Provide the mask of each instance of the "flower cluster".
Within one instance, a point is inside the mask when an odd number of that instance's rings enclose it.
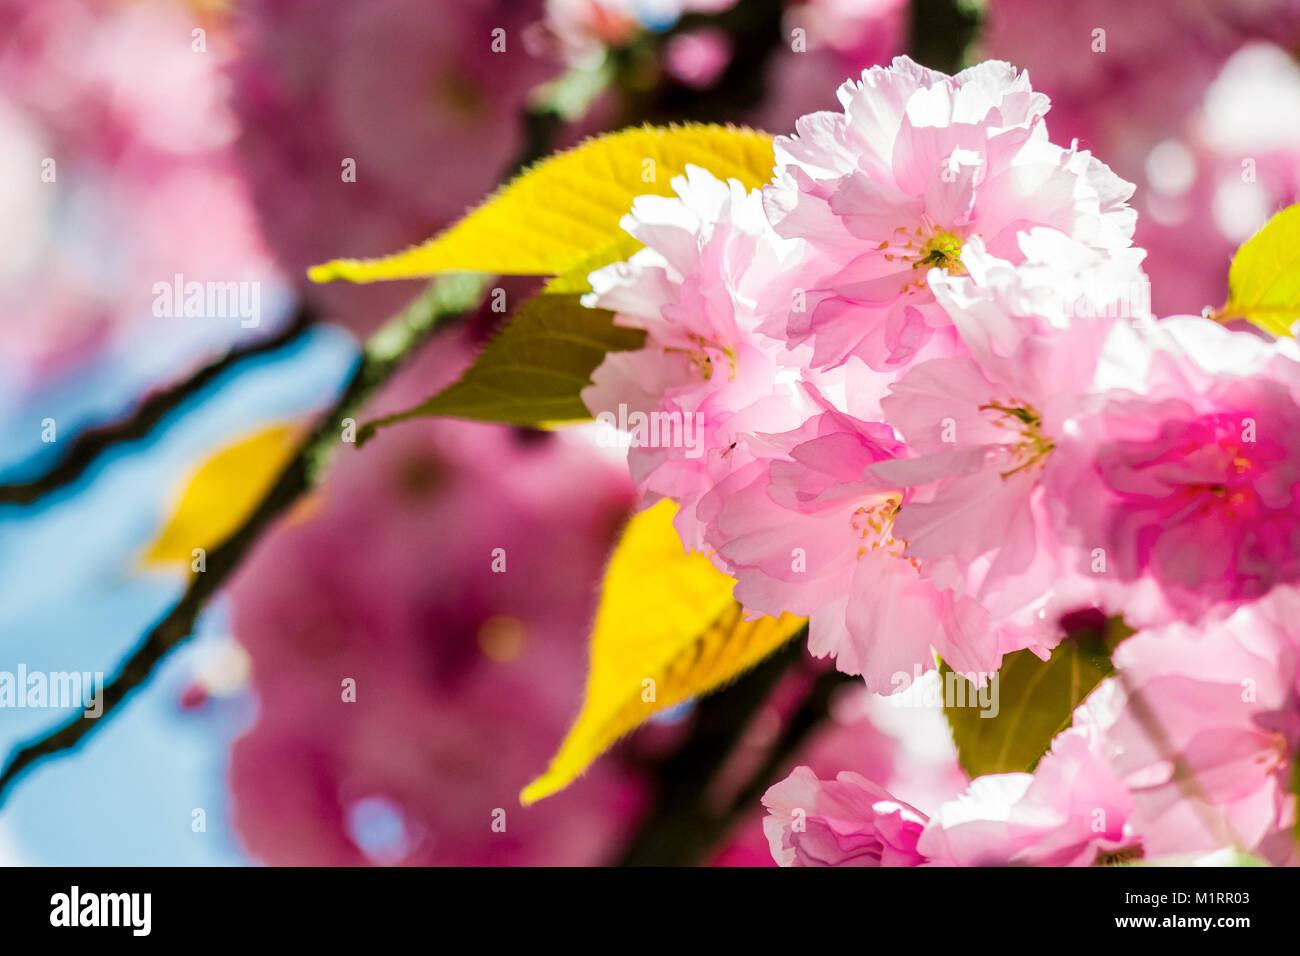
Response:
[[[1295,813],[1278,783],[1296,746],[1298,628],[1285,626],[1300,567],[1300,349],[1196,317],[1154,318],[1127,184],[1087,151],[1050,141],[1047,99],[1009,64],[989,61],[950,77],[901,57],[840,87],[841,111],[809,114],[776,143],[773,183],[753,193],[694,168],[674,183],[676,198],[638,198],[623,227],[646,246],[629,260],[592,273],[588,304],[614,310],[617,323],[647,330],[644,349],[609,355],[583,396],[593,414],[606,418],[623,406],[675,426],[633,436],[628,461],[645,500],[673,499],[681,538],[737,580],[736,595],[749,613],[807,615],[810,650],[883,694],[907,686],[895,678],[947,665],[983,680],[1009,652],[1027,649],[1045,658],[1062,639],[1065,614],[1120,615],[1140,633],[1121,648],[1131,670],[1091,696],[1033,773],[986,775],[929,816],[851,773],[824,782],[802,769],[767,794],[769,838],[780,863],[1083,863],[1188,845],[1201,803],[1222,826],[1203,845],[1257,849]],[[1190,766],[1197,791],[1171,799]],[[1151,714],[1173,732],[1152,745]]]

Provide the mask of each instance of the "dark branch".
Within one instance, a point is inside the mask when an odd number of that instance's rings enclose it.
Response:
[[[76,482],[106,450],[116,445],[139,440],[147,436],[165,416],[231,369],[248,358],[278,350],[295,340],[315,321],[315,315],[305,306],[299,307],[286,327],[275,334],[252,343],[231,348],[224,356],[204,366],[182,381],[153,392],[128,416],[118,421],[88,428],[73,438],[67,451],[57,463],[41,476],[28,481],[0,484],[0,504],[31,504],[47,494]]]
[[[821,674],[814,680],[797,709],[787,721],[781,735],[768,753],[765,761],[733,798],[725,823],[728,827],[744,815],[757,809],[761,796],[773,784],[816,727],[828,716],[830,704],[836,689],[861,680],[833,669]],[[798,643],[801,649],[807,641],[802,640]]]
[[[480,277],[463,277],[434,284],[392,325],[387,326],[370,341],[384,341],[385,350],[368,349],[338,399],[322,418],[254,511],[231,536],[207,554],[205,571],[195,574],[181,599],[152,629],[103,688],[102,713],[97,719],[78,715],[55,730],[42,734],[17,750],[0,773],[0,800],[22,772],[40,760],[75,747],[90,733],[107,721],[128,696],[146,682],[161,659],[191,634],[200,611],[225,582],[259,538],[292,503],[316,482],[324,465],[341,443],[341,420],[355,415],[371,394],[447,321],[478,302],[487,281]]]

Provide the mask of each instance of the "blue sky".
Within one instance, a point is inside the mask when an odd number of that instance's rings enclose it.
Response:
[[[273,355],[250,360],[184,405],[144,442],[112,450],[73,486],[30,507],[0,506],[0,670],[14,672],[21,663],[31,671],[112,671],[153,622],[166,612],[182,590],[182,576],[139,571],[136,558],[160,528],[187,472],[215,450],[269,422],[303,417],[330,400],[357,357],[355,346],[344,333],[322,327]],[[41,763],[13,786],[0,812],[0,861],[58,865],[233,865],[247,862],[230,832],[227,819],[226,758],[230,743],[255,716],[256,704],[247,694],[186,711],[177,703],[198,662],[218,652],[228,638],[219,601],[201,619],[198,636],[170,657],[144,688],[74,754]],[[156,372],[142,352],[138,365],[118,357],[77,377],[7,403],[0,395],[0,478],[28,477],[31,456],[48,450],[39,445],[39,420],[48,416],[59,422],[59,441],[70,439],[78,422],[113,414]],[[67,718],[69,711],[0,708],[0,747],[7,755],[18,744]],[[193,809],[205,810],[206,832],[195,833],[191,825]]]

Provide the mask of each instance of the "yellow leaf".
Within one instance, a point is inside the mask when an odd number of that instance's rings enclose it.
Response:
[[[1277,336],[1291,336],[1291,326],[1300,318],[1300,203],[1277,213],[1253,236],[1240,247],[1232,262],[1229,278],[1229,301],[1218,314],[1218,318],[1243,318]]]
[[[639,194],[671,195],[670,180],[691,164],[707,169],[720,179],[735,178],[751,189],[769,182],[773,171],[772,137],[747,129],[715,125],[692,124],[683,126],[633,128],[597,137],[535,164],[445,232],[421,245],[391,256],[369,260],[336,260],[308,270],[313,282],[341,280],[360,282],[418,277],[451,271],[471,271],[510,275],[564,275],[589,262],[592,256],[621,239],[619,222]],[[618,257],[595,263],[602,266]]]
[[[577,265],[549,280],[542,292],[548,294],[582,294],[592,290],[588,279],[591,272],[612,263],[626,261],[644,245],[626,232],[620,232],[619,236],[586,257]]]
[[[264,496],[296,450],[302,432],[293,424],[278,424],[263,429],[220,450],[200,465],[189,480],[168,522],[144,555],[144,562],[150,565],[191,564],[193,549],[213,550],[235,532]]]
[[[789,615],[746,622],[732,592],[735,581],[715,569],[703,555],[685,553],[673,527],[674,505],[664,500],[630,520],[607,570],[591,643],[591,662],[584,706],[547,771],[521,791],[521,801],[525,806],[562,790],[609,746],[658,712],[723,685],[773,652],[801,629],[804,620]]]

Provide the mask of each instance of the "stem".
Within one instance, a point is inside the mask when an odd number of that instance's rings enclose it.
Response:
[[[300,337],[315,321],[313,310],[301,305],[288,324],[276,334],[246,345],[232,347],[225,355],[194,372],[189,378],[152,393],[128,416],[117,421],[88,428],[75,437],[63,457],[45,473],[33,480],[0,484],[0,504],[30,504],[58,489],[71,484],[81,477],[102,454],[113,446],[142,439],[167,415],[229,370],[250,357],[279,350]]]

